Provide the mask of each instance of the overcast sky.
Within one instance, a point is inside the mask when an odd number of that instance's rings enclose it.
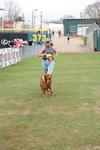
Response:
[[[12,0],[17,2],[22,11],[21,13],[24,12],[26,17],[27,18],[31,18],[31,14],[32,10],[37,9],[37,12],[36,13],[38,17],[40,14],[41,9],[43,12],[44,19],[56,19],[61,17],[67,14],[70,15],[71,15],[78,18],[79,16],[80,18],[80,13],[87,5],[92,3],[96,1],[97,0]],[[0,0],[0,7],[3,7],[3,2],[6,0]]]

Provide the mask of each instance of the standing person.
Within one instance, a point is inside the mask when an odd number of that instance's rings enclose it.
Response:
[[[61,30],[58,31],[58,36],[61,37]]]
[[[52,47],[50,41],[46,41],[46,44],[44,48],[42,49],[41,50],[39,56],[42,57],[42,67],[45,73],[45,74],[49,74],[52,75],[54,68],[54,64],[55,56],[57,56],[57,52],[56,51],[53,47],[53,45]]]
[[[68,43],[69,44],[70,37],[67,37]]]
[[[67,40],[69,45],[70,37],[70,33],[67,34]]]
[[[52,33],[53,37],[55,33],[53,30]]]

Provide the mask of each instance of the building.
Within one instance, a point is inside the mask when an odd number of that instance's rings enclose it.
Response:
[[[82,26],[86,25],[84,26],[89,25],[94,23],[99,24],[100,24],[100,19],[64,19],[63,22],[64,29],[64,33],[65,37],[69,32],[71,35],[77,35],[78,26],[81,25],[81,26],[84,25]]]
[[[100,51],[100,27],[95,23],[93,24],[92,24],[87,28],[86,33],[86,42],[87,48],[88,46],[90,50],[91,48],[91,51]]]

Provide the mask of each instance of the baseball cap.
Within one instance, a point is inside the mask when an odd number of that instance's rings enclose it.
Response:
[[[50,43],[50,39],[48,39],[47,38],[46,43]]]

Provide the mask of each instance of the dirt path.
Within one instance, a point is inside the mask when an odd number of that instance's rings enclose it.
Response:
[[[54,44],[54,46],[58,52],[89,52],[90,51],[87,47],[83,45],[83,41],[79,38],[81,37],[71,37],[69,43],[69,45],[67,39],[67,38],[63,36],[59,38],[59,37],[56,36],[52,38],[52,40]]]

